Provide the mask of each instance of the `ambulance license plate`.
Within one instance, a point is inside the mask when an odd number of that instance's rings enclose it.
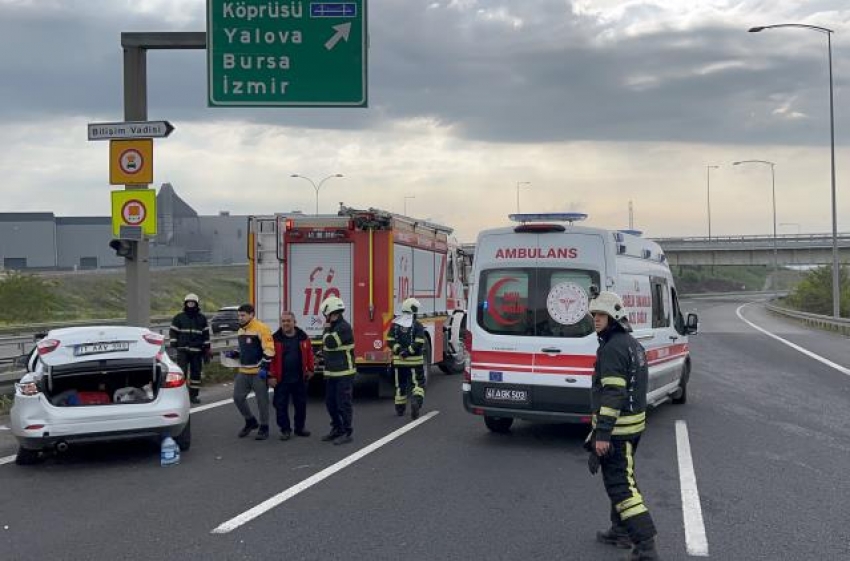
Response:
[[[485,398],[489,401],[507,402],[514,403],[527,404],[529,401],[529,392],[525,389],[512,389],[489,387],[485,387]]]

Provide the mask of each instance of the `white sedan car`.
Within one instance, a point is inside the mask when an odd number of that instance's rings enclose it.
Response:
[[[10,419],[12,431],[20,446],[16,460],[18,464],[31,464],[40,460],[44,451],[55,450],[62,452],[75,443],[172,436],[183,451],[191,445],[190,404],[184,374],[165,352],[163,336],[143,327],[97,326],[50,330],[38,343],[28,363],[28,371],[17,385]]]

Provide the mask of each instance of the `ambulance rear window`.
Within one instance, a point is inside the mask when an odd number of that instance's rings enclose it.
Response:
[[[563,318],[554,319],[547,308],[547,300],[553,288],[568,283],[580,287],[587,294],[591,285],[599,286],[599,273],[595,271],[553,268],[532,268],[519,268],[489,269],[481,272],[477,305],[477,321],[480,327],[492,334],[522,336],[553,337],[583,337],[593,333],[593,322],[588,314],[574,323],[566,324]]]

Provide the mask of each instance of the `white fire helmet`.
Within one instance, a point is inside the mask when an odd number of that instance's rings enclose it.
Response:
[[[334,296],[330,296],[323,301],[320,306],[320,312],[326,317],[333,313],[338,312],[343,312],[345,309],[345,305],[342,299],[338,297]]]
[[[620,323],[629,330],[631,330],[628,320],[628,315],[621,299],[617,294],[609,291],[604,291],[599,293],[597,297],[589,302],[589,313],[599,312],[607,314],[616,321]]]
[[[184,298],[184,303],[189,301],[193,301],[197,304],[199,304],[199,299],[197,295],[193,293],[188,293]]]
[[[402,313],[417,314],[421,306],[420,302],[416,299],[411,297],[403,301],[401,309]]]

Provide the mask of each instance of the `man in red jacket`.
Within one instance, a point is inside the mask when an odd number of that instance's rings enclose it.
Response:
[[[305,429],[307,396],[307,384],[314,371],[314,356],[310,339],[304,331],[296,326],[296,321],[293,313],[285,310],[280,316],[280,327],[273,335],[275,354],[271,364],[269,386],[274,388],[273,404],[277,414],[277,422],[281,433],[280,440],[290,440],[292,433],[288,410],[291,396],[295,411],[294,418],[294,433],[298,436],[307,437],[311,433]]]

